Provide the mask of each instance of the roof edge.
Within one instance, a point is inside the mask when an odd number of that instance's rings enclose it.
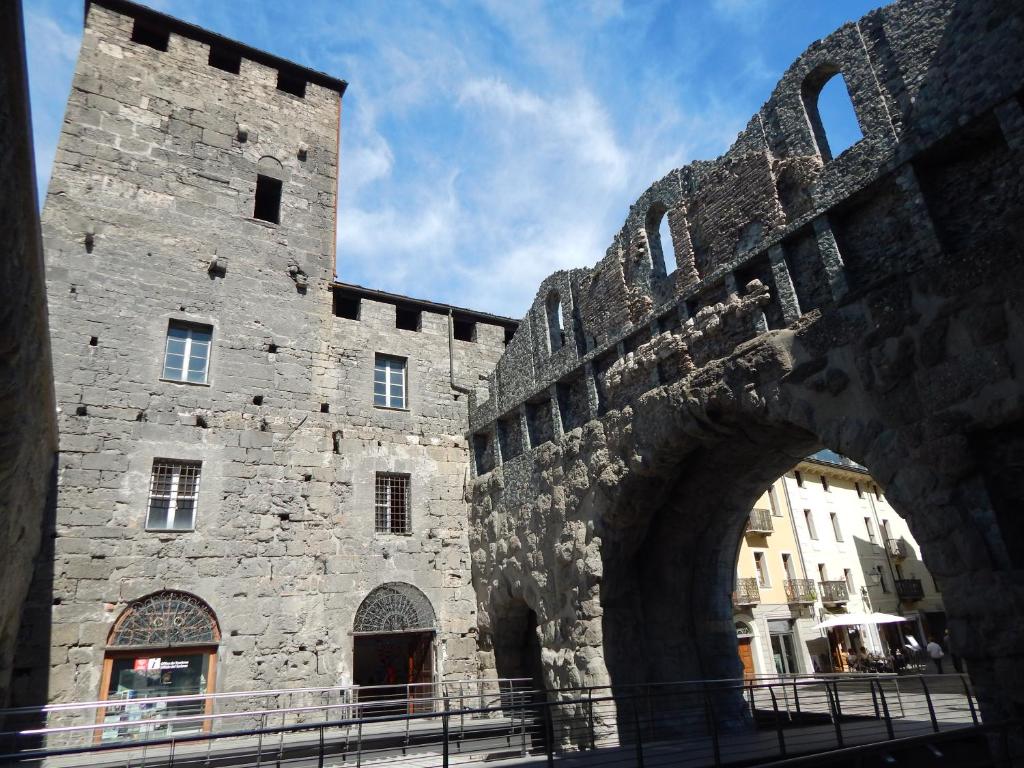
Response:
[[[362,298],[366,298],[380,301],[384,303],[401,304],[447,315],[449,311],[455,314],[490,324],[518,328],[521,321],[511,318],[447,304],[425,300],[342,282],[336,281],[331,284],[331,289],[340,289],[358,294]]]
[[[95,4],[130,17],[144,20],[157,25],[179,35],[204,43],[230,49],[243,57],[276,69],[303,76],[307,81],[334,91],[342,98],[348,85],[346,81],[261,50],[129,0],[85,0],[84,7],[83,25],[86,22],[91,5]]]

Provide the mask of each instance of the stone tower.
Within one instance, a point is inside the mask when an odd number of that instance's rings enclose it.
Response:
[[[192,654],[174,668],[196,673],[185,683],[209,691],[369,682],[357,649],[384,630],[381,606],[400,604],[408,629],[424,630],[416,655],[418,680],[475,674],[475,603],[469,582],[464,485],[468,471],[466,395],[498,358],[513,323],[505,319],[339,284],[334,279],[340,105],[346,83],[123,0],[87,2],[85,32],[43,215],[61,450],[57,518],[51,553],[35,576],[34,604],[21,637],[20,691],[47,690],[50,701],[101,699],[131,685],[140,660]],[[359,606],[364,635],[352,630]]]

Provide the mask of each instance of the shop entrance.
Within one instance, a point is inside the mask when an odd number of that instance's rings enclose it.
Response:
[[[362,716],[386,715],[430,711],[434,707],[436,670],[434,646],[436,619],[430,602],[420,590],[406,583],[392,582],[378,586],[361,603],[356,613],[353,629],[353,681],[358,688],[356,694]]]
[[[795,646],[791,624],[787,621],[769,621],[768,623],[775,669],[777,674],[796,674],[800,671],[795,650]]]
[[[394,714],[405,712],[429,711],[428,700],[432,697],[434,632],[406,632],[363,635],[354,637],[353,681],[361,688],[359,702],[373,702],[364,714],[370,716],[377,714]],[[402,701],[398,707],[384,704],[389,701]]]

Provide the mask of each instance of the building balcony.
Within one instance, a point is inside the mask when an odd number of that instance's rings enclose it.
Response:
[[[770,511],[756,508],[751,510],[747,523],[746,532],[756,534],[770,534],[773,530],[773,523]]]
[[[921,579],[911,578],[909,579],[899,579],[895,581],[896,593],[901,600],[910,601],[915,601],[923,599],[924,595],[923,585]]]
[[[788,579],[784,581],[784,586],[787,602],[793,604],[809,604],[815,601],[817,594],[813,580],[807,579]]]
[[[909,548],[906,541],[902,539],[891,539],[887,540],[886,545],[887,551],[890,557],[897,560],[906,559],[909,555]]]
[[[819,587],[821,599],[824,605],[839,605],[847,603],[849,599],[848,584],[844,581],[824,581],[819,583]]]
[[[733,596],[733,602],[735,606],[752,606],[760,603],[760,597],[758,583],[756,578],[738,578]]]

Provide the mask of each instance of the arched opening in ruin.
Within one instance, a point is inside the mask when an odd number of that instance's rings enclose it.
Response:
[[[437,625],[435,614],[428,598],[416,587],[401,581],[381,584],[366,596],[357,610],[353,626],[353,683],[360,687],[359,701],[367,705],[361,712],[367,716],[431,710],[433,703],[433,685],[435,674],[435,640]],[[422,707],[416,700],[423,700]]]
[[[496,669],[499,677],[516,680],[526,684],[534,691],[544,690],[543,669],[540,638],[536,613],[523,600],[514,600],[495,616],[493,638]]]
[[[220,629],[213,611],[202,599],[184,592],[161,591],[132,602],[119,616],[110,633],[101,676],[100,699],[105,701],[138,699],[171,698],[162,708],[149,705],[145,711],[127,704],[101,710],[104,721],[118,722],[139,717],[172,717],[210,713],[213,699],[190,698],[215,691],[217,651],[220,640]],[[209,729],[209,720],[175,722],[170,728],[176,734]]]
[[[817,149],[823,161],[828,162],[840,155],[864,137],[844,76],[838,68],[826,64],[808,75],[803,84],[802,95],[805,109]]]
[[[663,277],[667,274],[666,265],[666,251],[674,256],[674,246],[666,206],[660,202],[656,202],[651,206],[646,215],[645,228],[651,260],[652,271],[655,276]]]
[[[563,347],[566,339],[562,319],[562,305],[560,296],[557,291],[551,291],[548,295],[545,304],[549,343],[549,349],[552,354]]]

